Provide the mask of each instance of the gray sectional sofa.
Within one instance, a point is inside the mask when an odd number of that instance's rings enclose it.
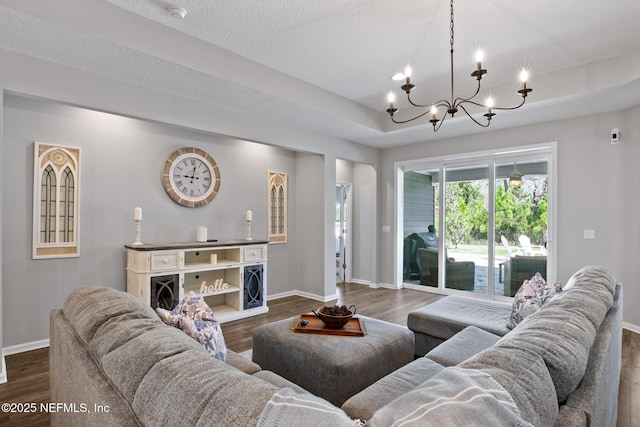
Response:
[[[62,308],[51,312],[51,336],[50,359],[51,401],[68,404],[66,409],[52,415],[52,426],[156,426],[160,425],[211,426],[353,426],[352,418],[365,418],[370,426],[389,426],[399,421],[404,425],[533,425],[538,426],[615,425],[621,346],[621,288],[609,272],[598,266],[580,270],[570,281],[572,285],[503,337],[497,337],[485,349],[455,365],[445,366],[427,357],[421,357],[390,374],[353,396],[340,409],[231,352],[226,363],[212,358],[201,345],[177,329],[163,324],[153,310],[131,295],[111,289],[94,287],[76,289],[66,300]],[[455,334],[449,345],[455,345]]]

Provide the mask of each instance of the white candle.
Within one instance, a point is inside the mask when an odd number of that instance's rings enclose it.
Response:
[[[246,215],[246,221],[252,221],[252,212],[251,210],[247,210]]]
[[[134,210],[134,220],[137,221],[141,221],[142,219],[142,210],[140,207],[136,207]]]
[[[197,229],[197,236],[196,241],[199,242],[206,242],[207,240],[207,228],[204,226],[198,226]]]

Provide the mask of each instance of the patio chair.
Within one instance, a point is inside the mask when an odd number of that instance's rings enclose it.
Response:
[[[519,253],[520,251],[518,247],[514,247],[510,246],[508,241],[503,234],[502,236],[501,234],[501,241],[503,245],[507,250],[508,251],[507,256],[507,261],[514,255]]]
[[[473,291],[475,278],[475,263],[470,261],[456,261],[452,258],[446,258],[445,265],[445,273],[446,287],[451,289],[466,290]],[[421,267],[421,275],[420,284],[434,287],[438,287],[438,249],[434,248],[419,248],[418,251],[420,257]]]
[[[504,295],[513,297],[524,281],[532,278],[538,271],[546,281],[547,274],[547,256],[527,256],[517,255],[512,257],[505,267],[504,288]]]
[[[542,246],[532,246],[531,242],[529,237],[525,235],[521,235],[518,239],[520,244],[523,249],[525,255],[527,255],[531,256],[535,255],[534,250],[539,250],[541,255],[546,255],[546,249]]]

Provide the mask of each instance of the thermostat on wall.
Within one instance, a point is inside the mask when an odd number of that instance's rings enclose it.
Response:
[[[620,135],[619,134],[619,130],[616,128],[615,128],[611,130],[611,144],[618,144],[619,142]]]

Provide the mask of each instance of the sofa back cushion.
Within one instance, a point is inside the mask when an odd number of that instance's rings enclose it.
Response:
[[[76,289],[68,296],[63,305],[64,316],[73,327],[81,341],[87,344],[92,340],[98,328],[110,319],[125,314],[132,318],[149,319],[159,322],[159,318],[151,307],[142,303],[140,299],[130,294],[104,287],[91,286]]]

